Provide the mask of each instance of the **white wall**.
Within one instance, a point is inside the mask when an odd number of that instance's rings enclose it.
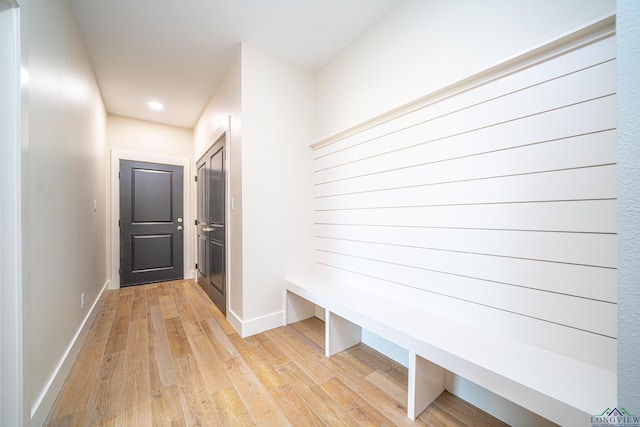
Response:
[[[620,0],[618,4],[618,134],[619,192],[619,285],[618,290],[619,300],[618,323],[619,342],[618,351],[618,405],[627,409],[634,414],[640,414],[640,324],[640,267],[640,146],[638,139],[640,132],[640,110],[638,106],[640,95],[640,82],[638,78],[640,74],[640,4],[635,0]]]
[[[29,100],[28,149],[25,155],[26,172],[23,187],[25,229],[23,238],[24,284],[24,336],[26,405],[30,409],[34,426],[42,423],[66,373],[58,371],[91,307],[106,283],[106,178],[105,109],[88,58],[69,5],[65,0],[32,0],[28,6],[29,54]],[[84,292],[88,303],[81,310],[80,297]],[[93,200],[98,202],[98,211],[93,211]]]
[[[227,132],[226,158],[228,198],[234,197],[234,211],[228,211],[227,224],[228,233],[227,248],[228,261],[227,284],[228,318],[232,320],[243,317],[242,268],[243,264],[242,193],[242,152],[241,139],[242,123],[240,111],[241,107],[241,57],[240,49],[210,99],[194,129],[194,160],[196,161],[205,154],[223,132]],[[235,321],[234,326],[239,329],[239,324]]]
[[[311,141],[314,122],[314,79],[312,73],[300,70],[269,54],[243,44],[236,58],[213,95],[195,128],[194,157],[198,159],[230,123],[227,148],[229,198],[233,197],[235,209],[228,212],[229,218],[229,307],[227,318],[241,334],[245,336],[281,325],[283,320],[282,293],[282,279],[285,275],[308,270],[310,266],[311,230],[311,159],[308,145]]]
[[[107,143],[108,149],[117,149],[179,157],[192,157],[193,151],[193,130],[115,115],[109,113],[107,121]]]
[[[318,72],[318,137],[324,137],[420,97],[559,36],[615,10],[615,0],[557,0],[507,2],[500,0],[462,0],[458,1],[438,0],[408,0],[403,2],[381,21]]]
[[[243,43],[242,50],[242,119],[243,253],[243,279],[245,336],[282,324],[282,278],[289,274],[299,274],[311,268],[312,205],[309,196],[311,189],[311,151],[307,145],[312,142],[314,119],[314,78],[313,73],[301,70],[267,53]]]

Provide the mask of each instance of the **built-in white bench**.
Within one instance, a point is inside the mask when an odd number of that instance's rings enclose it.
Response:
[[[444,317],[428,306],[417,306],[358,288],[314,276],[285,278],[286,318],[287,325],[314,316],[318,305],[325,310],[325,353],[329,357],[360,342],[363,328],[407,350],[409,354],[408,381],[408,417],[414,419],[445,390],[445,369],[465,378],[560,425],[588,425],[590,416],[616,401],[616,376],[613,372],[497,334],[466,324],[457,322],[453,317]]]

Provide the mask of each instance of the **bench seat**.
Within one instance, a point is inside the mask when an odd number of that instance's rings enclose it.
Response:
[[[329,357],[360,342],[363,328],[407,350],[409,354],[407,416],[413,420],[445,389],[445,370],[452,372],[550,420],[561,425],[583,425],[589,421],[589,416],[600,412],[609,405],[616,404],[616,373],[520,341],[444,317],[428,307],[419,307],[378,294],[316,276],[285,278],[285,290],[286,324],[292,323],[315,315],[316,305],[325,310],[325,354]]]

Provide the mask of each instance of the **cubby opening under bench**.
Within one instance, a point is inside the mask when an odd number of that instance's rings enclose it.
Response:
[[[560,425],[582,425],[607,402],[616,401],[616,373],[487,330],[483,330],[474,325],[457,321],[422,302],[418,305],[317,276],[286,277],[284,289],[287,325],[316,315],[316,306],[324,310],[325,324],[325,355],[329,357],[361,342],[361,330],[365,329],[407,350],[409,354],[407,416],[413,420],[445,390],[445,371],[449,371],[462,377]]]

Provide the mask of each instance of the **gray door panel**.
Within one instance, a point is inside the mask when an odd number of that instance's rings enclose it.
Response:
[[[182,279],[184,270],[183,259],[183,206],[183,168],[180,166],[120,160],[120,268],[121,286],[125,286],[171,280]]]
[[[197,163],[197,205],[198,219],[197,224],[198,254],[197,281],[224,315],[226,312],[226,231],[225,217],[226,207],[225,203],[226,197],[226,181],[224,139],[223,135]]]

